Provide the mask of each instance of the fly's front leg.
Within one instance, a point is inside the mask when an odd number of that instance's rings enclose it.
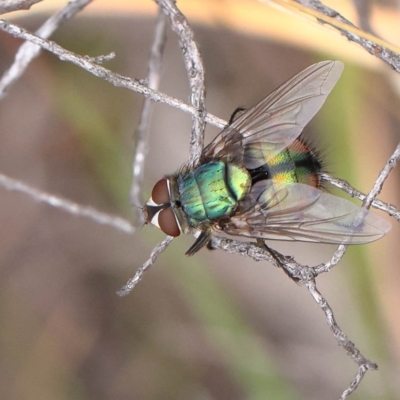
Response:
[[[194,243],[188,250],[185,254],[187,255],[185,256],[191,256],[193,255],[203,247],[207,245],[207,247],[208,247],[211,237],[211,232],[210,228],[205,230],[201,231],[200,235],[199,235]]]

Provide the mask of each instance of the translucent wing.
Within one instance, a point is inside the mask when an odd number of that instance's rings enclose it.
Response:
[[[245,112],[230,125],[225,128],[203,151],[203,162],[215,158],[228,162],[235,162],[242,165],[245,157],[243,149],[245,145],[257,142],[262,143],[264,147],[272,157],[283,150],[299,136],[303,129],[320,108],[338,80],[343,70],[343,63],[336,61],[326,61],[312,65],[299,73],[278,88],[258,104]]]
[[[291,240],[338,244],[344,241],[349,244],[358,244],[367,243],[378,239],[390,230],[391,224],[377,215],[364,210],[348,201],[321,191],[308,185],[298,184],[285,185],[270,181],[265,187],[265,180],[263,185],[255,185],[250,196],[242,207],[223,227],[224,232],[235,235],[274,240]]]

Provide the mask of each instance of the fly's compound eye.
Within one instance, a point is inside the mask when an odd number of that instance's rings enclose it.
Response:
[[[169,203],[170,199],[169,190],[168,186],[167,179],[160,179],[155,185],[152,191],[151,199],[152,199],[154,203],[161,205],[167,203]]]
[[[174,211],[170,208],[166,208],[166,209],[161,210],[158,215],[158,224],[161,230],[166,234],[170,236],[176,237],[180,235],[181,231],[181,230],[178,224]]]
[[[147,220],[160,229],[166,234],[175,237],[180,236],[181,230],[179,223],[170,203],[170,196],[168,180],[164,178],[157,182],[153,188],[150,200],[149,201],[146,206],[146,216]]]

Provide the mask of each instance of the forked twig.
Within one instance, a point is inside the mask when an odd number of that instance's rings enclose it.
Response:
[[[399,143],[393,153],[388,159],[385,164],[383,168],[380,172],[371,190],[368,195],[364,195],[359,192],[357,192],[361,195],[363,203],[362,206],[364,208],[369,208],[375,204],[376,204],[375,198],[379,195],[382,189],[384,183],[395,166],[400,158],[400,143]],[[329,271],[333,266],[337,265],[344,255],[348,245],[342,244],[338,248],[332,257],[328,262],[322,264],[317,268],[315,268],[315,272],[318,274]],[[397,211],[391,214],[388,211],[388,214],[394,217],[398,220],[399,212]],[[328,177],[325,173],[323,177]],[[331,181],[330,176],[328,180],[326,181]]]
[[[14,64],[4,73],[0,80],[0,99],[4,96],[8,88],[21,77],[24,72],[31,61],[39,55],[41,51],[41,47],[27,41],[20,47],[15,56]],[[58,12],[52,16],[36,31],[36,35],[43,38],[49,38],[62,24],[73,17],[87,5],[94,0],[75,0],[74,2],[70,2]]]
[[[322,173],[321,176],[324,181],[328,182],[346,193],[351,197],[356,198],[363,202],[366,197],[366,195],[351,186],[346,180],[335,178],[325,173]],[[393,204],[389,204],[382,201],[378,199],[373,199],[371,206],[386,213],[390,216],[394,218],[400,223],[400,212]]]

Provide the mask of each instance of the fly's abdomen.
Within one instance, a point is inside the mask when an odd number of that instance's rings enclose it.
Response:
[[[271,171],[272,179],[279,182],[286,183],[300,183],[319,188],[320,182],[321,163],[314,151],[307,144],[300,140],[295,140],[290,146],[273,158],[269,160],[269,166]]]
[[[268,179],[280,183],[300,183],[319,188],[320,184],[320,180],[321,164],[314,150],[301,140],[297,139],[288,147],[273,157],[269,157],[270,148],[263,143],[258,144],[253,144],[245,149],[246,165],[254,168],[247,168],[251,176],[253,185],[260,181]]]
[[[196,169],[185,174],[177,177],[180,202],[191,226],[196,227],[202,223],[217,219],[232,214],[236,207],[238,202],[250,191],[251,179],[247,170],[236,165],[222,162],[223,161],[213,161],[200,166]]]

